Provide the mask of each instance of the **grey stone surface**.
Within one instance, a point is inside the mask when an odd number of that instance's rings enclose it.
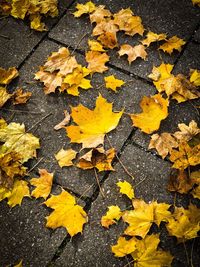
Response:
[[[104,0],[105,1],[94,1],[95,3],[106,5],[112,12],[116,12],[122,8],[126,8],[131,7],[135,14],[141,16],[145,28],[158,33],[167,33],[169,37],[175,35],[186,40],[192,35],[199,21],[200,15],[200,9],[193,7],[191,2],[187,0],[175,1],[171,0],[159,1],[155,0],[151,1],[143,1],[137,0],[132,2],[125,0],[118,2],[112,0],[108,1]],[[74,7],[70,9],[55,28],[50,32],[49,36],[54,39],[76,48],[76,46],[82,36],[86,33],[91,34],[92,27],[87,16],[83,16],[80,18],[74,18],[71,12],[75,11],[75,4]],[[146,61],[138,59],[129,66],[128,62],[125,57],[118,59],[117,48],[109,52],[110,57],[110,63],[120,68],[145,78],[151,71],[153,65],[159,65],[161,61],[160,57],[165,61],[172,62],[176,59],[179,53],[175,52],[170,56],[161,52],[160,56],[155,45],[154,45],[147,49],[148,56]],[[132,45],[137,45],[142,38],[137,36],[131,37],[125,37],[124,34],[119,34],[119,44],[128,43]],[[88,35],[86,35],[79,45],[79,49],[85,51],[87,47],[87,43]],[[85,1],[78,1],[84,3]]]
[[[194,36],[194,40],[200,43],[200,27],[196,32]]]
[[[29,26],[29,21],[27,22],[20,20],[15,19],[12,17],[5,17],[0,20],[0,66],[6,68],[14,66],[18,67],[20,63],[24,60],[37,44],[46,33],[47,32],[39,32],[31,30]],[[60,17],[66,9],[74,0],[67,1],[67,3],[63,0],[59,1],[59,16],[55,18],[45,18],[45,16],[43,20],[48,28],[49,29],[58,21]]]

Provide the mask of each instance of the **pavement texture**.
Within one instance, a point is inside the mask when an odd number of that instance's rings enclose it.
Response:
[[[50,115],[34,129],[34,135],[40,138],[41,148],[38,152],[38,158],[28,163],[30,168],[36,164],[40,158],[44,158],[38,166],[54,173],[53,193],[58,193],[61,186],[82,200],[82,205],[89,214],[89,222],[85,226],[82,235],[77,235],[71,239],[64,228],[60,228],[54,231],[45,228],[45,218],[49,213],[49,209],[41,205],[41,200],[24,199],[21,207],[17,206],[10,210],[5,200],[0,203],[0,267],[12,266],[23,259],[23,267],[63,267],[74,266],[78,267],[131,266],[126,259],[117,259],[113,255],[109,246],[114,245],[125,227],[122,222],[106,230],[100,225],[100,219],[105,213],[109,205],[119,205],[123,210],[130,204],[124,197],[120,195],[116,185],[117,181],[125,179],[133,184],[133,182],[116,159],[114,162],[115,172],[103,172],[98,175],[105,198],[101,194],[95,178],[94,170],[84,171],[74,167],[60,169],[54,156],[62,147],[69,148],[69,141],[64,130],[56,131],[52,127],[62,120],[64,110],[70,111],[70,106],[75,106],[81,103],[90,108],[94,108],[97,96],[101,93],[109,102],[113,102],[114,110],[118,111],[125,107],[127,113],[133,113],[140,112],[139,102],[144,95],[149,96],[155,94],[156,90],[152,83],[147,76],[151,73],[153,65],[158,66],[163,61],[174,64],[173,74],[179,73],[188,74],[190,68],[200,69],[200,8],[193,6],[190,0],[137,0],[133,1],[125,0],[97,0],[93,3],[105,5],[113,12],[130,7],[136,15],[140,16],[146,29],[159,33],[167,33],[169,37],[176,35],[187,42],[180,54],[175,52],[170,57],[163,53],[161,58],[153,45],[148,48],[148,59],[144,61],[139,59],[129,65],[127,60],[123,57],[119,59],[115,50],[109,52],[110,59],[106,76],[111,75],[128,82],[120,90],[117,94],[102,87],[104,75],[100,74],[93,75],[92,80],[93,90],[82,90],[79,97],[56,93],[46,96],[43,91],[43,85],[33,79],[35,74],[51,53],[64,46],[75,52],[75,56],[80,64],[86,65],[84,54],[88,47],[87,41],[92,29],[86,16],[76,19],[72,14],[75,10],[75,4],[87,1],[60,0],[59,5],[59,17],[52,19],[46,19],[47,32],[37,33],[30,30],[26,22],[7,17],[0,20],[0,66],[6,68],[14,66],[18,68],[20,76],[9,85],[9,91],[14,91],[17,87],[21,87],[33,93],[30,101],[25,105],[15,107],[8,103],[0,110],[0,114],[4,119],[26,124],[27,129],[46,115]],[[134,184],[141,182],[135,189],[136,197],[141,198],[148,202],[154,199],[171,204],[174,202],[174,194],[169,193],[166,189],[171,163],[167,160],[163,160],[154,152],[148,150],[150,136],[133,127],[128,116],[124,116],[115,130],[108,134],[111,143],[116,149],[121,160],[135,178]],[[169,109],[169,116],[162,123],[158,132],[172,132],[177,130],[177,123],[189,123],[192,119],[199,123],[199,115],[195,107],[200,102],[197,100],[179,104],[172,100]],[[163,229],[161,247],[169,251],[175,256],[172,266],[177,267],[188,267],[184,244],[177,245],[174,238],[168,238]],[[198,238],[193,245],[193,241],[184,243],[189,254],[193,251],[193,267],[200,267],[200,242]],[[139,37],[125,37],[121,35],[118,39],[120,44],[127,43],[134,45]],[[178,195],[175,204],[187,206],[191,199]],[[34,168],[29,177],[38,177],[38,168]],[[79,145],[72,145],[73,148],[80,149]]]

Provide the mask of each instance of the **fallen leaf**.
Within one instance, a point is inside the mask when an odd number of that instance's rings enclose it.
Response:
[[[172,192],[177,192],[181,194],[187,194],[192,188],[194,184],[194,183],[190,178],[185,170],[179,170],[173,169],[171,173],[170,172],[169,180],[168,184],[167,189]]]
[[[104,80],[106,84],[106,88],[113,90],[115,93],[117,90],[116,91],[117,87],[120,87],[126,83],[122,80],[115,78],[115,76],[113,75],[105,77],[104,76]]]
[[[188,127],[186,124],[182,123],[178,124],[178,129],[179,127],[180,131],[178,131],[173,134],[175,137],[175,138],[179,140],[179,142],[185,142],[183,141],[187,142],[191,140],[192,138],[200,133],[200,129],[198,127],[197,123],[193,120],[189,123]]]
[[[194,84],[196,86],[200,86],[200,70],[194,69],[196,70],[191,70],[190,73],[190,82]]]
[[[122,181],[124,182],[118,182],[117,185],[120,189],[120,193],[125,194],[128,198],[132,200],[135,196],[134,194],[134,190],[131,184],[126,181]]]
[[[30,183],[31,185],[37,187],[32,191],[31,196],[35,197],[36,199],[41,197],[45,199],[46,201],[46,199],[49,195],[51,191],[53,179],[53,175],[55,174],[47,172],[47,170],[43,169],[39,169],[39,173],[40,177],[38,178],[32,178],[30,181]]]
[[[163,33],[159,34],[157,34],[153,32],[151,32],[151,31],[147,33],[147,38],[141,41],[143,45],[144,45],[148,47],[149,47],[151,43],[160,41],[165,40],[166,40],[167,36],[167,35]]]
[[[114,33],[106,32],[102,34],[98,37],[98,41],[100,41],[102,45],[106,48],[112,49],[116,47],[118,47],[118,43],[116,34]]]
[[[101,225],[106,228],[109,228],[110,225],[116,224],[119,219],[121,218],[122,214],[122,213],[119,207],[117,206],[109,206],[106,215],[102,216],[101,221]]]
[[[106,10],[104,5],[100,5],[96,7],[93,13],[90,14],[90,22],[93,23],[97,23],[97,24],[104,20],[106,18],[110,18],[112,14],[107,8]]]
[[[129,64],[134,61],[139,57],[145,60],[147,55],[146,50],[145,52],[145,47],[143,45],[139,45],[132,47],[133,46],[126,44],[122,44],[124,45],[121,45],[119,52],[118,50],[119,56],[127,55],[128,56],[128,60]]]
[[[119,30],[118,27],[117,27],[112,19],[105,19],[103,20],[99,23],[97,24],[93,30],[92,35],[94,36],[98,36],[102,34],[108,33],[112,33],[113,35],[117,35],[116,34],[118,31]]]
[[[71,142],[76,143],[82,143],[83,148],[90,148],[98,146],[99,144],[103,144],[105,134],[111,131],[116,128],[123,113],[123,111],[119,112],[112,112],[112,103],[108,103],[106,99],[105,100],[100,94],[96,101],[96,106],[94,110],[91,110],[86,107],[79,105],[76,107],[72,107],[72,113],[71,115],[74,121],[78,125],[71,125],[66,127],[67,135],[71,140]]]
[[[27,102],[30,98],[32,94],[31,92],[22,92],[24,91],[20,88],[16,90],[13,95],[14,100],[13,101],[14,105],[21,104],[23,104]]]
[[[7,101],[8,100],[12,97],[12,94],[9,94],[6,89],[5,87],[0,87],[0,109]]]
[[[4,84],[5,85],[9,84],[12,80],[18,76],[19,76],[18,70],[14,67],[10,68],[7,70],[0,67],[0,84]]]
[[[58,163],[61,168],[63,167],[72,166],[73,164],[72,160],[76,158],[76,156],[77,152],[75,150],[71,149],[66,149],[68,150],[61,149],[56,155],[55,153],[55,157],[58,162]]]
[[[78,163],[76,166],[82,169],[88,169],[97,168],[99,172],[103,171],[114,170],[111,164],[115,155],[115,150],[116,149],[112,148],[106,151],[101,147],[99,148],[94,148],[88,152],[80,158]]]
[[[193,5],[198,5],[200,8],[200,0],[192,0]]]
[[[88,44],[91,51],[101,52],[105,52],[105,50],[103,48],[102,44],[95,40],[88,40]]]
[[[76,204],[75,198],[65,190],[61,190],[63,191],[58,195],[53,195],[46,201],[43,203],[48,207],[49,207],[54,210],[46,219],[47,219],[46,227],[50,228],[55,229],[59,227],[65,227],[67,231],[70,235],[72,237],[80,232],[81,234],[82,232],[83,226],[87,221],[87,215],[86,213],[81,206]]]
[[[65,127],[70,121],[70,115],[68,111],[66,110],[64,110],[64,115],[65,117],[61,122],[54,126],[54,130],[59,130]]]
[[[156,94],[155,96],[149,97],[144,96],[140,103],[140,106],[143,111],[142,113],[136,114],[131,114],[130,116],[132,120],[133,124],[133,126],[140,128],[145,133],[149,134],[159,129],[161,121],[165,119],[168,115],[168,108],[169,102],[168,100],[163,98],[160,94]]]
[[[109,61],[109,57],[106,53],[102,53],[95,51],[88,51],[86,54],[86,60],[88,64],[88,69],[93,73],[97,72],[102,73],[107,70],[108,70],[108,67],[104,64]]]
[[[22,262],[23,264],[23,260],[19,260],[21,261],[17,264],[13,266],[15,267],[23,267]]]
[[[165,52],[169,53],[171,56],[171,54],[173,51],[174,50],[178,50],[180,52],[182,50],[182,46],[186,43],[183,39],[176,37],[178,36],[174,36],[169,39],[163,44],[158,48],[162,50]]]
[[[132,253],[134,250],[135,252],[137,240],[134,238],[132,238],[128,240],[127,241],[125,237],[119,237],[119,238],[116,245],[115,245],[111,247],[113,254],[114,252],[115,257],[123,257],[127,255]]]
[[[77,11],[76,11],[73,13],[74,17],[79,17],[83,15],[84,14],[89,14],[93,12],[93,10],[94,12],[96,8],[95,4],[90,1],[89,1],[84,4],[80,4],[79,2],[76,6]]]
[[[29,18],[31,23],[30,24],[30,28],[35,30],[38,31],[42,32],[43,31],[47,31],[47,29],[44,22],[43,24],[41,21],[42,18],[40,14],[36,13],[37,14],[31,14]]]

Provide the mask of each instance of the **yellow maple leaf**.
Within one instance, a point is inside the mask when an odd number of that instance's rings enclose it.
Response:
[[[178,50],[180,52],[182,50],[182,46],[186,43],[183,39],[176,37],[178,36],[174,36],[169,39],[163,44],[158,48],[162,50],[164,50],[162,51],[169,53],[170,55],[173,51],[174,50]]]
[[[104,19],[98,23],[97,24],[94,28],[92,34],[94,36],[98,36],[102,34],[108,33],[112,33],[114,36],[119,31],[118,27],[117,27],[112,19]]]
[[[115,150],[116,149],[112,148],[106,151],[102,147],[98,148],[95,148],[91,150],[84,155],[80,158],[78,163],[76,166],[82,169],[88,169],[97,168],[99,172],[104,171],[110,170],[114,170],[111,164],[115,155]]]
[[[136,245],[137,241],[134,237],[128,240],[127,241],[125,237],[119,237],[119,238],[116,245],[112,246],[111,247],[112,251],[116,257],[123,257],[127,255],[132,253],[136,248]]]
[[[30,6],[30,1],[28,0],[22,0],[24,1],[17,0],[13,0],[12,2],[12,6],[11,15],[16,18],[24,19],[28,10]]]
[[[46,206],[52,208],[54,211],[46,218],[47,220],[46,227],[50,228],[55,229],[59,227],[65,227],[67,231],[72,237],[78,233],[82,233],[82,230],[83,226],[87,221],[87,215],[86,213],[81,206],[77,205],[76,202],[75,198],[70,194],[64,190],[58,195],[53,195],[46,201],[44,203]]]
[[[141,240],[137,240],[136,244],[136,248],[131,254],[134,260],[134,267],[151,267],[149,266],[156,267],[161,267],[166,266],[170,267],[173,259],[173,256],[168,252],[158,249],[158,245],[160,242],[159,235],[157,234],[152,234],[154,235],[149,235],[144,238],[146,239]]]
[[[0,87],[0,109],[7,101],[7,100],[11,98],[12,96],[12,94],[9,94],[6,89],[5,87]]]
[[[30,28],[35,30],[38,31],[45,31],[47,30],[45,24],[41,22],[41,15],[37,13],[35,14],[31,14],[29,18],[31,23],[30,24]]]
[[[110,89],[116,92],[117,87],[120,87],[126,83],[122,80],[118,79],[116,79],[114,75],[112,75],[110,76],[104,77],[104,80],[106,84],[106,88]]]
[[[21,261],[17,264],[13,266],[15,267],[23,267],[22,262],[23,264],[23,260],[19,260]]]
[[[110,225],[115,224],[116,224],[119,219],[121,218],[122,214],[122,213],[119,207],[117,206],[109,206],[106,215],[102,216],[101,221],[101,225],[106,228],[109,228]]]
[[[119,56],[127,55],[128,56],[128,60],[129,64],[132,64],[130,63],[134,61],[138,58],[141,58],[145,60],[147,55],[146,50],[145,52],[145,47],[143,45],[139,45],[132,47],[133,46],[126,44],[122,44],[124,45],[121,45],[119,52],[118,50]]]
[[[7,198],[8,201],[7,202],[10,207],[13,207],[17,205],[21,205],[21,203],[24,197],[30,197],[30,194],[28,184],[26,181],[20,180],[15,180],[12,190],[7,189],[4,187],[0,187],[0,201],[1,201],[6,198]]]
[[[149,47],[150,44],[154,42],[163,41],[161,40],[166,40],[167,36],[167,35],[163,33],[159,34],[157,34],[153,32],[152,33],[151,31],[147,33],[147,38],[143,40],[142,39],[142,44],[148,47]]]
[[[31,195],[32,196],[36,198],[40,198],[41,197],[45,199],[46,201],[46,199],[49,195],[50,194],[53,180],[53,173],[49,173],[44,169],[39,169],[39,173],[40,177],[38,178],[33,178],[30,180],[30,184],[36,187],[32,192]]]
[[[102,44],[95,40],[88,40],[88,44],[90,48],[91,51],[104,52],[106,51],[104,50]]]
[[[25,162],[29,160],[31,158],[36,157],[36,149],[40,148],[39,139],[30,133],[26,133],[25,130],[25,126],[26,125],[17,123],[11,122],[13,123],[0,127],[0,140],[3,144],[0,148],[0,153],[8,153],[12,151],[13,151],[17,152],[20,156],[21,158],[20,162],[24,163]]]
[[[191,192],[191,193],[194,198],[198,198],[200,201],[200,185],[198,185],[198,186],[194,188]]]
[[[182,123],[178,124],[178,129],[179,127],[180,131],[178,131],[173,134],[176,138],[177,140],[178,138],[179,142],[185,142],[183,141],[187,142],[191,140],[192,138],[200,133],[200,127],[199,129],[197,123],[193,120],[189,123],[188,127],[186,124]]]
[[[149,97],[144,96],[140,103],[140,106],[143,111],[142,113],[136,114],[131,114],[130,116],[132,120],[134,126],[139,128],[144,132],[148,134],[149,134],[159,129],[161,121],[165,119],[168,115],[168,108],[169,102],[168,100],[163,98],[160,94],[156,94],[155,96]]]
[[[198,234],[197,234],[200,229],[200,223],[199,225],[200,218],[200,214],[199,210],[195,205],[191,204],[190,204],[187,210],[182,207],[176,207],[172,218],[170,218],[168,223],[166,225],[168,231],[170,235],[175,236],[177,237],[179,241],[183,241],[188,240],[194,238],[198,236]]]
[[[94,10],[95,12],[96,7],[94,3],[90,1],[89,1],[84,4],[80,4],[79,2],[76,6],[77,11],[76,11],[73,13],[74,17],[79,17],[83,15],[84,14],[89,14],[93,12]]]
[[[58,162],[58,163],[61,168],[67,166],[72,166],[73,164],[72,160],[76,158],[76,156],[77,152],[75,150],[71,149],[64,150],[63,147],[56,155],[55,153],[55,157]]]
[[[112,49],[116,47],[118,47],[118,42],[117,38],[116,33],[108,32],[104,32],[106,33],[101,34],[98,38],[97,40],[101,42],[101,43],[105,48],[109,48]]]
[[[200,70],[194,69],[196,70],[191,70],[190,73],[190,82],[194,84],[196,86],[200,86]]]
[[[98,24],[99,23],[105,19],[106,18],[110,18],[112,14],[107,8],[106,10],[104,5],[99,5],[99,7],[98,5],[92,13],[90,13],[90,22],[93,23],[94,23],[94,22]]]
[[[19,75],[18,70],[14,67],[10,68],[7,70],[0,67],[0,84],[8,85],[6,84],[8,84],[15,78]]]
[[[14,92],[13,97],[14,98],[13,101],[14,105],[23,104],[27,102],[30,98],[32,94],[31,92],[25,92],[20,88],[19,88]]]
[[[200,6],[200,0],[192,0],[193,5],[197,5]]]
[[[79,105],[76,107],[72,107],[72,113],[71,115],[73,119],[77,126],[73,125],[67,126],[66,129],[68,137],[71,139],[71,142],[79,143],[83,143],[83,148],[87,147],[89,148],[98,146],[99,144],[103,144],[105,134],[111,131],[116,128],[123,113],[123,111],[119,112],[112,112],[112,103],[108,103],[100,94],[96,101],[96,106],[94,110],[91,110],[86,107]]]
[[[134,197],[134,190],[131,184],[126,181],[122,181],[124,182],[118,182],[117,185],[120,189],[120,193],[125,194],[129,199],[133,199]]]
[[[88,51],[86,54],[86,60],[88,64],[88,68],[91,72],[92,73],[97,72],[102,73],[107,70],[108,70],[108,67],[104,64],[109,61],[109,57],[106,53],[102,53],[97,51]]]

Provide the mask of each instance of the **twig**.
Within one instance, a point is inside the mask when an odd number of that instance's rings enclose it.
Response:
[[[36,114],[40,114],[43,112],[32,112],[24,110],[20,110],[8,109],[3,108],[2,110],[1,108],[1,111],[5,111],[16,112],[23,113]]]
[[[118,156],[116,152],[116,155],[115,155],[120,164],[129,177],[131,177],[134,181],[134,176],[130,173],[123,163]],[[109,144],[112,149],[113,147],[107,134],[106,133],[106,137]]]
[[[173,206],[175,207],[176,206],[176,202],[177,194],[175,191],[174,200]]]
[[[190,259],[191,267],[194,267],[193,262],[193,252],[195,240],[194,238],[193,241],[191,251],[191,255]]]
[[[134,188],[141,184],[142,182],[146,180],[146,178],[143,179],[135,185],[134,184]]]
[[[27,130],[27,132],[30,131],[40,123],[48,117],[52,115],[52,113],[50,113],[48,114],[42,118],[37,122],[30,128]]]
[[[188,265],[189,267],[190,261],[187,249],[185,243],[185,241],[183,241],[183,244],[186,256]]]
[[[128,262],[129,263],[123,266],[124,267],[130,266],[130,264],[135,262],[135,260],[130,260],[132,261]]]
[[[102,190],[100,185],[98,176],[95,168],[94,169],[95,176],[98,186],[103,198],[105,198],[105,196]]]
[[[77,203],[85,194],[85,193],[89,191],[93,186],[93,184],[88,188],[87,188],[77,200]]]
[[[2,34],[0,34],[0,37],[10,40],[10,37]]]
[[[83,33],[85,34],[81,37],[76,46],[72,52],[71,55],[75,54],[74,53],[78,48],[78,47],[86,35],[88,35],[88,31],[87,33]]]
[[[43,157],[39,159],[38,162],[27,172],[29,173],[39,165],[40,163],[44,158],[45,157]]]

